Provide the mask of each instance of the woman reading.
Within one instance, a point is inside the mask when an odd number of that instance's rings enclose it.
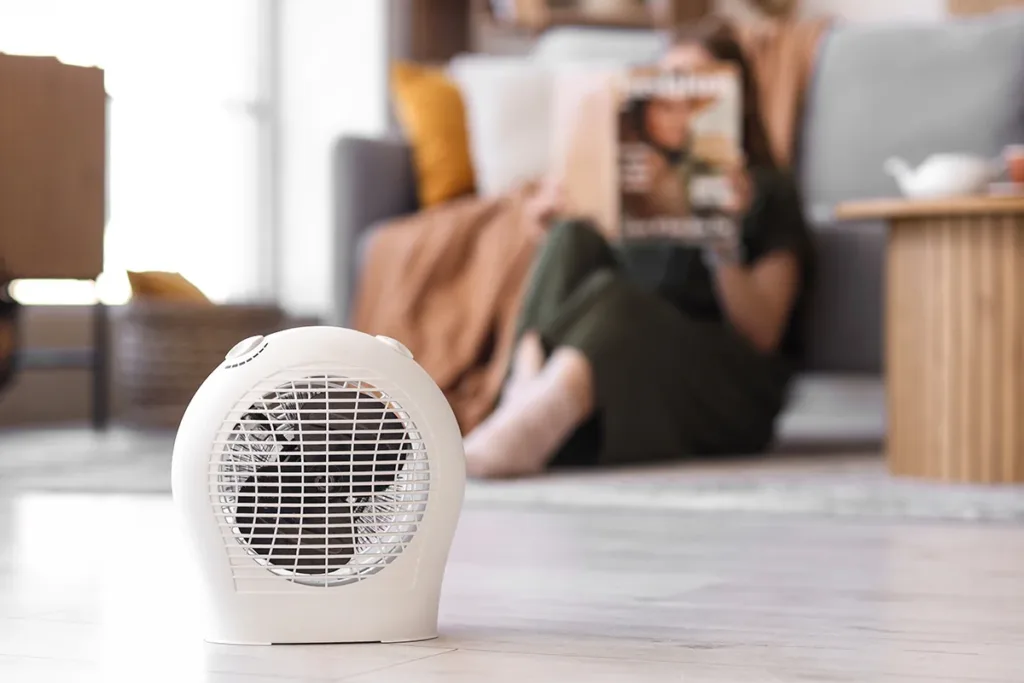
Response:
[[[700,247],[666,243],[612,243],[589,221],[558,218],[558,194],[550,189],[538,194],[536,210],[550,226],[523,303],[515,356],[502,396],[494,412],[465,438],[467,465],[471,477],[506,477],[536,474],[551,466],[616,464],[704,455],[759,452],[770,446],[791,378],[802,359],[801,325],[812,274],[812,248],[794,183],[774,164],[758,107],[755,78],[727,24],[715,24],[680,32],[660,62],[665,69],[698,69],[715,62],[733,62],[739,71],[743,94],[743,158],[731,168],[729,213],[738,227],[735,238]],[[665,168],[679,174],[691,173],[702,162],[688,153],[683,125],[655,112],[647,123],[662,143]]]

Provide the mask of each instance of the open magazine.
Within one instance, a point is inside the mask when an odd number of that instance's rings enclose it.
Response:
[[[620,234],[623,241],[654,240],[680,243],[697,247],[716,241],[732,239],[738,227],[726,210],[732,191],[727,175],[741,153],[742,102],[738,71],[729,63],[716,63],[695,71],[666,71],[651,67],[633,69],[626,74],[618,114],[618,172],[620,199]]]

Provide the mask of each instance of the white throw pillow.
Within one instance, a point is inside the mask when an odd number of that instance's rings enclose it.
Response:
[[[545,62],[534,58],[484,55],[461,55],[449,63],[449,73],[462,92],[467,112],[471,153],[478,193],[482,196],[495,196],[511,189],[522,182],[539,179],[549,172],[560,172],[564,165],[567,142],[583,96],[622,68],[622,63],[613,59],[586,59],[577,61]]]
[[[522,182],[537,179],[546,172],[551,155],[553,81],[548,68],[527,58],[468,55],[456,57],[449,65],[449,73],[460,89],[465,103],[469,128],[470,149],[479,195],[492,196],[506,192]]]

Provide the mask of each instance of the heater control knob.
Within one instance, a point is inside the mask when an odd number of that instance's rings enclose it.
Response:
[[[236,344],[226,355],[226,360],[232,360],[240,357],[256,349],[264,340],[263,336],[257,335],[243,340]]]
[[[411,359],[413,358],[413,355],[407,347],[400,342],[392,338],[381,335],[377,335],[376,338],[399,353]]]

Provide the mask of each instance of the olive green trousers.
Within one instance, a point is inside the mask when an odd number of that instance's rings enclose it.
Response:
[[[749,453],[765,450],[772,440],[775,420],[784,404],[791,372],[781,359],[758,352],[723,321],[694,319],[661,294],[638,287],[624,271],[613,247],[587,222],[571,221],[554,225],[532,271],[519,322],[519,333],[537,331],[548,353],[563,345],[581,350],[593,367],[596,411],[561,450],[552,465],[612,464],[681,458],[688,456]]]

